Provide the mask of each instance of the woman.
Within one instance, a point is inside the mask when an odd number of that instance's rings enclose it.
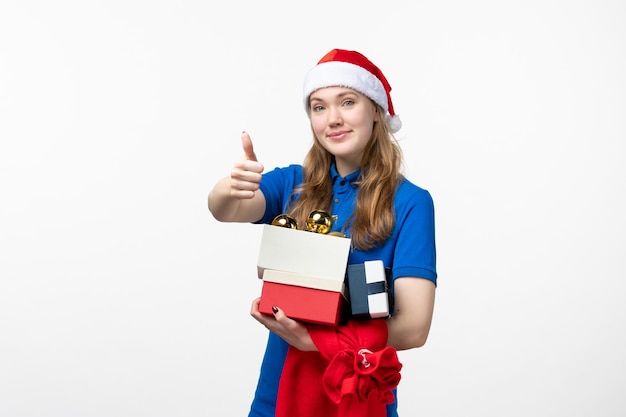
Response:
[[[244,158],[236,163],[230,175],[220,180],[208,196],[208,207],[218,221],[268,223],[279,214],[288,213],[304,226],[308,213],[315,209],[324,209],[334,216],[333,231],[341,231],[350,237],[353,248],[349,257],[349,265],[371,260],[382,260],[391,271],[394,308],[390,318],[367,320],[384,339],[381,344],[394,351],[421,347],[426,341],[431,326],[437,278],[433,202],[429,193],[406,179],[401,173],[402,153],[393,135],[402,126],[389,97],[391,88],[380,69],[357,51],[334,49],[324,56],[305,76],[303,100],[313,133],[313,144],[302,165],[292,165],[263,173],[265,167],[257,160],[249,134],[242,133]],[[303,385],[298,385],[298,370],[313,363],[325,367],[333,356],[328,354],[324,328],[289,319],[278,305],[272,308],[274,315],[260,314],[257,299],[252,302],[251,315],[270,330],[266,351],[250,416],[288,415],[285,409],[291,407],[316,407],[324,393],[314,389],[309,402],[305,399],[289,400],[288,395],[304,395]],[[385,406],[382,415],[397,416],[396,388]],[[342,413],[331,404],[311,411],[310,415],[327,415]],[[343,324],[332,330],[339,334],[349,328]],[[363,415],[381,415],[367,411],[373,407],[364,407]],[[292,410],[290,415],[309,415],[301,410],[297,414]],[[307,381],[309,388],[317,384],[313,381]]]

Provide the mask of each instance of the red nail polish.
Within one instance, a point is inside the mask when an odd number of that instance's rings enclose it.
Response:
[[[272,306],[272,309],[273,313],[278,313],[278,308],[276,306]]]

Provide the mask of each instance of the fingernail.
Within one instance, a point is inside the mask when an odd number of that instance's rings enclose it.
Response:
[[[278,308],[276,306],[272,306],[272,309],[273,313],[278,313]]]

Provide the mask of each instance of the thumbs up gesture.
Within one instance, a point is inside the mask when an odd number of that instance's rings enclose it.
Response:
[[[231,184],[231,196],[240,199],[250,199],[254,197],[255,193],[259,188],[264,167],[257,159],[250,136],[247,132],[243,132],[241,137],[244,154],[244,158],[236,162],[230,174]]]

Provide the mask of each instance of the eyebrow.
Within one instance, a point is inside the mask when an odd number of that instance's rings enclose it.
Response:
[[[342,92],[336,95],[331,97],[331,99],[340,99],[345,97],[346,96],[353,95],[356,97],[357,95],[356,91],[354,91],[350,89]],[[327,101],[323,99],[318,97],[315,97],[315,92],[311,94],[309,101],[310,103],[314,101],[324,102]]]

